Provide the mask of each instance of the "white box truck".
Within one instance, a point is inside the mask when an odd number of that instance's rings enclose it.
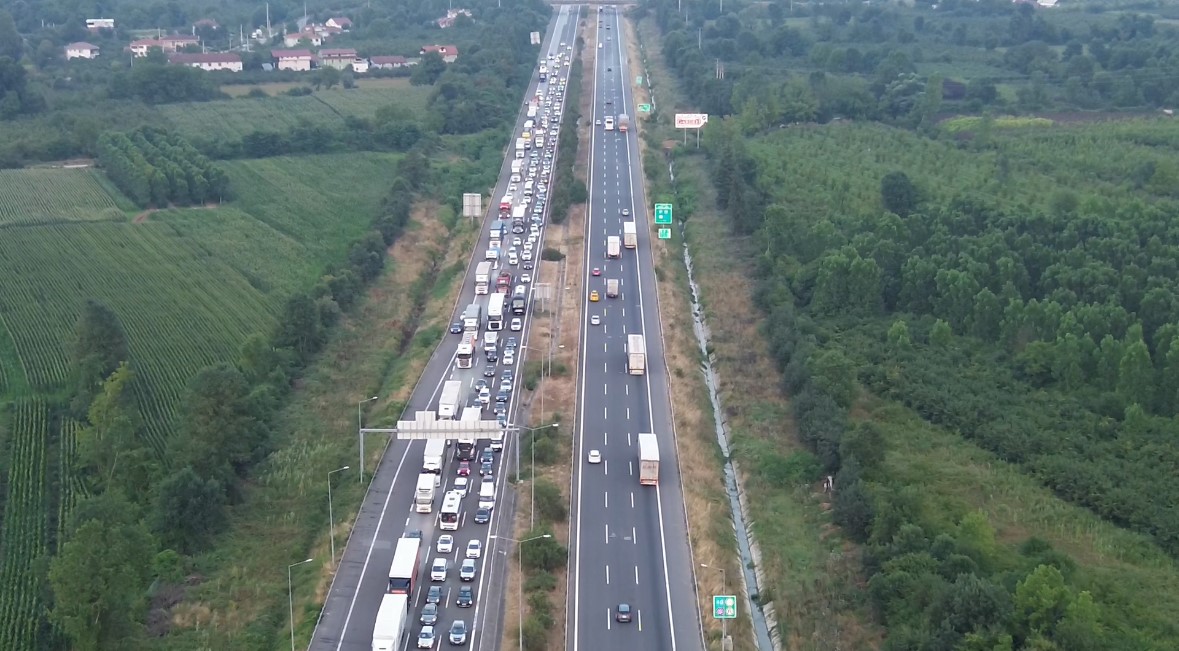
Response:
[[[445,383],[439,400],[438,417],[441,419],[454,419],[458,417],[461,406],[462,392],[462,382],[452,380]]]
[[[415,512],[420,513],[431,513],[434,499],[437,485],[439,481],[439,475],[431,472],[423,471],[419,476],[415,492]]]
[[[402,647],[402,639],[407,629],[408,611],[408,594],[385,594],[382,599],[375,622],[372,639],[372,651],[399,651]]]
[[[626,348],[627,362],[627,373],[633,375],[643,375],[645,372],[645,341],[643,335],[632,334],[627,336]]]
[[[609,259],[621,258],[621,242],[619,236],[608,236],[607,241],[607,250],[606,257]]]
[[[638,437],[639,451],[639,476],[641,485],[658,485],[659,457],[658,443],[655,433],[639,433]]]
[[[609,298],[616,298],[619,294],[619,279],[610,278],[612,279],[607,279],[606,288],[606,296]]]
[[[636,223],[632,221],[623,222],[623,243],[626,249],[635,249],[637,246],[637,230]]]
[[[491,267],[491,262],[486,260],[478,263],[475,274],[475,294],[480,295],[487,294],[489,290]]]
[[[438,474],[442,473],[443,457],[445,451],[446,443],[445,439],[427,439],[423,459],[422,472],[427,473]]]

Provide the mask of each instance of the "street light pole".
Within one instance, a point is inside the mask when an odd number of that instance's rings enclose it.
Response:
[[[334,520],[331,487],[331,474],[347,470],[351,467],[347,465],[327,473],[327,484],[329,508],[329,534],[331,549],[331,564],[335,563],[336,556],[334,542]]]
[[[358,407],[357,411],[358,419],[359,460],[359,472],[358,474],[360,483],[363,483],[364,477],[365,460],[364,449],[364,436],[362,430],[362,408],[365,403],[378,399],[378,395],[370,398],[358,401]]]
[[[291,651],[295,651],[295,634],[293,614],[293,589],[291,572],[293,567],[312,562],[315,559],[309,558],[308,559],[292,564],[288,566],[288,589],[289,605],[290,631]]]
[[[518,637],[520,651],[523,651],[523,619],[522,596],[523,575],[522,554],[522,547],[523,543],[540,539],[551,538],[552,534],[544,534],[521,540],[517,540],[503,536],[492,535],[490,538],[497,538],[517,543],[518,555]]]

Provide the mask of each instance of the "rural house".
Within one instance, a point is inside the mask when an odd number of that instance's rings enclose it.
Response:
[[[391,69],[407,67],[409,63],[405,57],[393,55],[379,55],[370,57],[370,62],[372,67],[378,69]]]
[[[271,56],[276,62],[276,69],[281,70],[304,71],[310,71],[314,60],[314,56],[310,50],[302,49],[296,50],[271,50]]]
[[[424,55],[431,52],[437,52],[442,58],[445,63],[453,63],[458,58],[458,51],[456,46],[452,45],[429,45],[422,47],[420,53]]]
[[[233,53],[176,53],[168,56],[170,63],[192,67],[208,71],[226,70],[236,72],[241,72],[243,68],[242,60],[239,54]]]
[[[349,31],[352,25],[352,21],[346,17],[332,17],[325,22],[326,27],[338,29],[342,31]]]
[[[454,23],[458,16],[462,15],[471,18],[472,16],[471,12],[466,9],[450,9],[445,16],[436,20],[438,27],[444,29],[453,26]]]
[[[284,35],[284,45],[289,48],[297,46],[301,43],[308,44],[314,47],[320,47],[323,43],[323,37],[312,27],[308,26],[302,31]]]
[[[366,60],[359,58],[355,49],[347,48],[343,49],[323,49],[318,52],[319,63],[323,67],[330,67],[345,70],[348,66],[352,66],[354,71],[360,73],[366,72],[369,64]]]
[[[97,32],[103,29],[115,30],[115,20],[111,18],[93,18],[85,20],[87,30],[91,32]]]
[[[154,39],[141,39],[132,42],[128,48],[134,57],[145,57],[152,48],[158,48],[167,53],[179,52],[188,46],[200,45],[198,37],[190,35],[172,35],[164,36]]]
[[[65,56],[67,60],[78,58],[91,59],[98,57],[100,50],[99,46],[84,42],[77,42],[65,46]]]

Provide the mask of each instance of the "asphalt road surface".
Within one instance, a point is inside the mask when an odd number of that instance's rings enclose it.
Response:
[[[418,621],[430,585],[440,586],[442,593],[434,646],[443,646],[452,620],[463,619],[467,625],[471,649],[496,649],[500,642],[505,556],[512,549],[506,541],[491,536],[512,536],[511,515],[513,498],[501,474],[509,471],[518,446],[511,435],[504,442],[504,452],[494,454],[493,473],[497,488],[496,504],[490,524],[474,525],[480,464],[472,461],[471,491],[464,500],[458,531],[439,531],[437,517],[444,493],[453,487],[459,464],[449,446],[432,513],[420,514],[412,511],[416,482],[422,468],[424,441],[390,441],[374,474],[346,546],[309,648],[319,651],[370,651],[376,614],[388,585],[388,573],[397,539],[414,530],[424,533],[419,578],[412,590],[411,610],[402,648],[415,648],[421,627]],[[471,369],[457,369],[455,363],[459,334],[448,334],[432,356],[412,396],[406,419],[417,411],[436,410],[444,381],[459,380],[465,386],[464,405],[474,404],[474,384],[482,378],[492,384],[494,396],[504,372],[522,369],[525,347],[520,346],[515,365],[503,365],[504,340],[511,335],[526,344],[530,319],[525,315],[522,331],[510,331],[507,323],[500,335],[500,363],[488,365],[479,353]],[[553,105],[540,110],[551,118],[545,146],[556,143],[561,93],[548,94],[569,72],[568,61],[576,36],[578,7],[561,7],[551,24],[546,40],[541,47],[542,59],[562,52],[563,58],[545,85],[534,75],[526,98],[534,98],[538,89]],[[490,221],[498,218],[498,203],[510,182],[515,139],[520,136],[526,118],[523,108],[514,130],[489,213],[485,220],[453,317],[456,322],[469,304],[478,301],[486,309],[487,297],[474,294],[474,269],[488,247]],[[459,568],[471,540],[482,542],[476,578],[470,583],[459,582]],[[437,557],[449,558],[450,567],[445,581],[431,582],[430,566]],[[469,608],[457,608],[455,601],[461,584],[474,586],[475,604]],[[443,554],[436,550],[440,533],[454,536],[454,550]],[[502,259],[492,278],[504,269],[514,274],[513,286],[520,284],[521,268],[513,268]],[[521,373],[512,373],[513,397],[519,389]],[[543,246],[543,227],[533,251],[538,258]],[[484,439],[476,444],[477,457],[489,444]],[[381,445],[378,436],[368,435],[368,446]],[[509,402],[509,416],[515,412],[515,400]],[[494,377],[484,377],[484,371],[494,370]],[[483,411],[483,418],[494,418],[490,411]],[[543,155],[538,155],[538,167],[543,167]]]
[[[633,124],[636,109],[628,87],[633,74],[623,46],[616,9],[607,5],[598,16],[594,96],[586,251],[586,309],[583,319],[578,433],[575,450],[571,547],[572,587],[569,593],[567,650],[592,651],[600,648],[693,651],[704,649],[678,469],[651,249],[653,237],[644,195],[636,132],[605,131],[605,118],[628,114]],[[659,440],[661,464],[659,486],[640,486],[638,475],[638,433],[654,432]],[[626,341],[629,334],[645,335],[647,373],[640,376],[626,373]],[[621,258],[606,259],[607,237],[622,235],[624,221],[637,222],[637,249],[622,249]],[[608,278],[620,279],[619,297],[609,298],[604,295]],[[615,621],[619,603],[630,604],[632,622]],[[600,452],[601,463],[586,462],[591,449]],[[592,303],[587,295],[596,289],[601,300]],[[596,315],[601,325],[591,324]]]

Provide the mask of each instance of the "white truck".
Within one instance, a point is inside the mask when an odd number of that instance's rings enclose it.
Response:
[[[436,490],[439,480],[439,475],[431,472],[423,471],[419,476],[416,487],[414,504],[416,513],[431,513]]]
[[[483,348],[485,352],[497,351],[499,343],[498,332],[493,330],[487,330],[484,334]]]
[[[619,279],[611,278],[606,281],[606,296],[609,298],[616,298],[619,294]]]
[[[637,246],[637,227],[634,221],[623,222],[623,245],[629,249],[635,249]]]
[[[638,437],[639,451],[639,480],[641,485],[657,485],[659,472],[659,456],[658,443],[655,433],[639,433]]]
[[[621,258],[621,242],[619,236],[608,236],[607,241],[607,250],[606,257],[609,259]]]
[[[436,474],[441,474],[446,443],[445,439],[427,439],[423,459],[422,472]],[[461,383],[455,382],[460,385],[461,390]]]
[[[482,308],[478,303],[471,303],[464,312],[462,320],[465,332],[476,332],[481,328]]]
[[[485,260],[478,263],[475,274],[475,293],[478,295],[484,295],[488,293],[490,284],[491,262]]]
[[[645,341],[643,335],[632,334],[627,336],[626,348],[627,364],[627,373],[633,375],[643,375],[645,372]]]
[[[518,159],[514,159],[511,163],[511,174],[521,174],[523,167],[523,161]]]
[[[512,212],[512,217],[513,221],[520,220],[524,220],[526,216],[528,205],[523,203],[514,206]]]
[[[516,139],[516,143],[515,148],[517,152],[523,152],[525,149],[527,144],[527,140],[522,137]]]
[[[372,641],[372,651],[399,651],[402,647],[402,639],[407,629],[409,595],[405,594],[385,594],[382,599],[374,626]]]
[[[459,415],[459,411],[462,406],[462,381],[453,380],[445,383],[439,400],[438,415],[439,419],[456,419]],[[427,456],[430,448],[429,443],[435,442],[431,439],[427,444]]]

